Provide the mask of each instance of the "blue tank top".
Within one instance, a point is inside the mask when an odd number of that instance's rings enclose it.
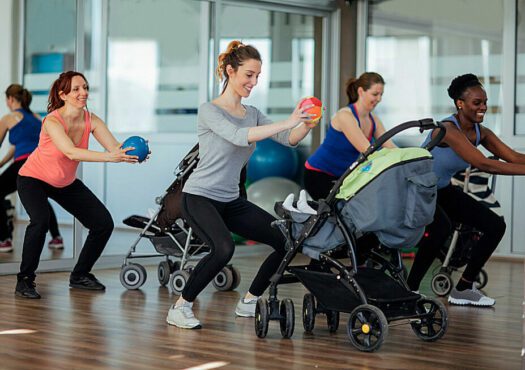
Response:
[[[340,177],[358,157],[360,153],[350,142],[346,137],[342,131],[336,131],[330,122],[325,139],[315,152],[309,157],[305,165],[308,168],[329,174],[333,176]],[[372,122],[372,129],[368,139],[369,143],[373,143],[376,129],[376,124],[371,114],[369,115]],[[359,127],[362,127],[354,104],[347,105],[351,110],[357,121]]]
[[[26,157],[35,150],[38,145],[39,137],[42,125],[40,120],[34,116],[31,112],[23,109],[17,109],[16,111],[21,113],[24,117],[18,123],[9,130],[9,141],[15,148],[14,159],[16,160],[22,157]]]
[[[450,147],[442,147],[436,146],[431,151],[434,159],[433,170],[436,174],[438,178],[437,188],[440,189],[449,185],[453,175],[468,168],[469,163],[465,161]],[[455,116],[453,115],[442,120],[443,121],[453,122],[461,131],[461,128]],[[480,135],[479,124],[475,123],[476,139],[475,146],[477,147],[480,142]],[[421,146],[425,146],[431,139],[432,132],[431,131]]]

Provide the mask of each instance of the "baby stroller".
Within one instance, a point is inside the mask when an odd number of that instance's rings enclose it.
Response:
[[[431,289],[438,296],[447,296],[452,289],[453,285],[452,273],[464,267],[470,259],[471,252],[483,234],[474,228],[468,225],[457,223],[451,236],[442,247],[438,256],[442,265],[435,270],[431,282]],[[492,193],[495,191],[496,176],[469,167],[466,171],[456,174],[452,179],[452,184],[461,188],[472,197],[500,215],[500,205]],[[481,289],[486,286],[488,279],[488,273],[482,268],[477,278],[475,284],[477,289]]]
[[[287,239],[287,252],[276,273],[272,276],[269,291],[269,299],[261,297],[257,302],[255,318],[255,330],[258,337],[266,337],[270,320],[279,320],[282,337],[290,338],[294,330],[294,305],[291,299],[277,300],[277,285],[297,279],[310,291],[303,298],[303,326],[307,334],[313,330],[317,314],[325,314],[330,331],[338,330],[340,312],[350,313],[347,330],[350,341],[358,350],[370,352],[379,349],[388,333],[388,322],[399,320],[408,320],[417,336],[425,341],[434,341],[443,336],[447,328],[447,311],[441,302],[410,291],[405,281],[399,249],[418,241],[423,234],[425,225],[431,222],[435,207],[436,177],[432,170],[432,155],[427,151],[441,140],[445,132],[444,126],[429,119],[402,124],[388,131],[366,150],[335,183],[326,199],[311,203],[312,208],[317,209],[317,213],[313,215],[291,212],[283,209],[281,202],[274,207],[281,218],[272,224],[281,230]],[[440,127],[439,134],[426,148],[384,149],[378,151],[382,144],[399,132],[416,126],[422,131]],[[369,254],[369,258],[374,259],[374,268],[357,266],[356,258],[356,239],[366,233],[374,233],[382,246],[396,250],[389,259],[373,251]],[[307,266],[289,266],[298,252],[319,260],[320,264],[311,264]],[[351,262],[346,267],[342,261],[332,257],[341,250],[346,250]]]
[[[199,158],[198,143],[190,151],[180,162],[175,171],[176,177],[163,196],[157,198],[156,202],[160,206],[152,217],[133,215],[123,220],[124,224],[142,230],[131,246],[124,260],[120,274],[120,281],[124,287],[131,290],[140,288],[145,282],[147,278],[146,270],[141,264],[129,262],[133,259],[165,256],[164,260],[159,263],[157,271],[157,277],[162,287],[168,285],[172,292],[180,294],[184,288],[194,267],[189,262],[199,260],[204,254],[209,252],[209,247],[198,238],[184,220],[180,211],[180,204],[183,185],[198,163]],[[217,290],[222,291],[233,290],[238,286],[241,280],[239,271],[230,264],[225,267],[217,274],[212,283]],[[142,238],[148,239],[154,247],[158,254],[136,254],[137,245]]]

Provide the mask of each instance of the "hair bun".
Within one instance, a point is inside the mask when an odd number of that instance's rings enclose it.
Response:
[[[474,86],[482,85],[477,76],[471,73],[461,75],[454,78],[451,83],[447,90],[449,97],[455,101],[460,98],[464,91],[468,88]]]

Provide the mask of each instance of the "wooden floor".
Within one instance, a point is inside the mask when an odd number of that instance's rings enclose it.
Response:
[[[282,339],[277,322],[271,321],[267,338],[259,339],[255,336],[253,319],[235,317],[234,308],[242,292],[246,290],[267,249],[252,246],[254,252],[240,253],[232,262],[240,269],[243,279],[237,292],[218,292],[209,286],[199,297],[194,311],[203,324],[202,330],[184,330],[166,325],[165,318],[169,306],[177,298],[158,284],[155,266],[148,267],[148,279],[140,291],[128,291],[120,285],[118,269],[96,271],[97,277],[108,286],[105,293],[88,292],[68,289],[68,273],[48,273],[37,276],[38,289],[43,296],[41,300],[26,300],[14,297],[15,276],[0,276],[0,369],[214,369],[504,369],[522,369],[523,263],[492,260],[487,267],[489,282],[485,292],[498,300],[495,308],[448,307],[450,328],[442,339],[434,343],[425,343],[415,336],[409,325],[392,326],[383,346],[376,353],[361,353],[351,345],[346,334],[346,314],[341,315],[341,326],[337,333],[330,335],[320,315],[313,334],[305,334],[302,327],[301,310],[304,288],[298,284],[281,286],[279,298],[293,298],[296,309],[295,333],[291,339]],[[422,292],[430,295],[429,282],[424,281]],[[28,330],[16,335],[13,330]]]

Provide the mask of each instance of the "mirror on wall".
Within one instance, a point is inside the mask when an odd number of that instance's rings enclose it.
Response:
[[[12,83],[22,84],[33,95],[30,106],[31,112],[40,119],[46,116],[48,92],[52,83],[62,71],[74,69],[77,27],[76,22],[76,2],[68,0],[51,0],[44,2],[36,0],[26,0],[25,2],[7,1],[1,3],[0,22],[11,37],[19,34],[21,23],[24,31],[18,43],[10,41],[11,50],[3,51],[6,55],[3,63],[9,66],[10,76],[2,78],[2,116],[11,113],[11,108],[7,106],[4,91]],[[24,236],[29,219],[17,195],[14,176],[8,176],[9,167],[15,165],[12,159],[0,168],[1,186],[6,188],[0,200],[0,211],[5,213],[7,221],[6,225],[0,226],[0,239],[11,240],[12,250],[0,252],[0,262],[19,262],[21,259]],[[72,259],[74,255],[73,217],[54,202],[49,202],[55,216],[50,219],[51,228],[46,238],[41,260]],[[14,126],[7,132],[0,148],[0,159],[14,148],[9,139]],[[23,17],[19,16],[23,11]]]

